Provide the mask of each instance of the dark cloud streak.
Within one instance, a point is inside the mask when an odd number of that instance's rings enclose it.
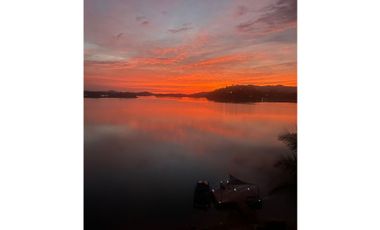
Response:
[[[248,13],[249,9],[245,6],[238,6],[238,8],[236,10],[235,15],[238,16],[242,16]]]
[[[136,19],[136,21],[141,21],[146,19],[146,17],[144,16],[137,16]]]
[[[138,22],[142,25],[148,25],[150,23],[148,19],[144,16],[136,16],[136,18],[135,18],[137,22]]]
[[[123,36],[124,33],[120,33],[116,35],[116,39],[118,40],[119,39]]]
[[[243,22],[236,26],[237,30],[241,32],[266,33],[274,31],[277,31],[291,27],[295,27],[297,19],[297,0],[280,0],[274,4],[269,6],[264,9],[265,13],[258,19],[253,19]]]
[[[168,32],[175,33],[183,32],[186,31],[193,29],[193,27],[191,27],[191,23],[184,23],[182,26],[174,29],[168,29]]]

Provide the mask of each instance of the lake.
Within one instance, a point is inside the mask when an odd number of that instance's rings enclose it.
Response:
[[[208,180],[213,186],[231,174],[243,180],[258,184],[265,196],[279,181],[284,173],[273,165],[283,155],[289,152],[285,144],[278,140],[278,136],[288,131],[296,131],[297,117],[297,103],[255,103],[249,104],[215,103],[205,99],[140,97],[136,99],[84,99],[84,139],[85,215],[85,224],[112,229],[133,226],[138,229],[148,228],[163,229],[173,226],[188,226],[190,219],[194,212],[192,204],[195,184],[199,180]]]

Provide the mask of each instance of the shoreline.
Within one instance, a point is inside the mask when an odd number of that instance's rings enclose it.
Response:
[[[127,97],[88,97],[85,96],[82,98],[87,99],[137,99],[141,98],[150,97],[158,99],[164,98],[175,99],[189,98],[192,99],[204,99],[210,102],[221,103],[225,103],[242,104],[246,104],[265,103],[298,103],[297,100],[273,100],[253,101],[222,101],[209,99],[206,97],[198,97],[184,96],[178,97],[180,96],[174,97],[176,96],[158,96],[153,95],[149,96],[145,96]]]

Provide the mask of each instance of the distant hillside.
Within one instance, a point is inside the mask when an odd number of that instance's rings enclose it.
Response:
[[[209,100],[219,102],[245,103],[250,102],[297,102],[297,88],[295,87],[283,86],[279,85],[275,86],[266,86],[244,85],[235,85],[222,88],[209,92],[203,92],[191,94],[173,94],[175,93],[167,94],[158,94],[147,92],[139,92],[135,93],[131,92],[102,91],[84,91],[84,97],[89,98],[135,98],[143,96],[170,97],[183,97],[202,98],[206,98]]]
[[[137,98],[137,97],[136,93],[126,92],[107,91],[84,91],[84,97],[87,98]]]
[[[244,85],[237,85],[235,86],[231,86],[215,90],[206,94],[205,97],[210,100],[214,101],[223,102],[262,102],[260,101],[269,102],[297,102],[297,87],[279,86],[266,86]]]

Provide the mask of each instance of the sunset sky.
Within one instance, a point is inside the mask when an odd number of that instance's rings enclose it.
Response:
[[[296,49],[297,27],[296,0],[139,0],[85,0],[84,32],[85,90],[147,91],[161,93],[188,93],[213,90],[217,88],[235,84],[278,85],[276,84],[296,86]]]

